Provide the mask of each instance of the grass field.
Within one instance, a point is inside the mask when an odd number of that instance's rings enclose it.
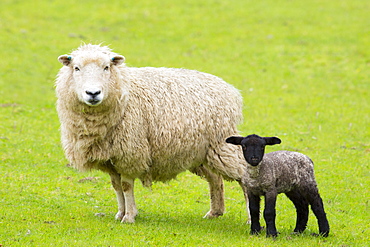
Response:
[[[367,246],[370,242],[370,167],[370,20],[369,16],[370,2],[361,0],[300,0],[224,1],[208,0],[158,1],[142,0],[80,1],[2,0],[0,6],[0,246],[342,246]],[[314,237],[309,234],[317,231],[317,223],[312,213],[305,233],[300,236],[290,236],[295,224],[294,206],[284,195],[279,196],[277,208],[277,226],[281,234],[275,241],[264,236],[250,236],[242,193],[237,183],[227,182],[225,187],[227,213],[222,217],[212,220],[201,219],[209,208],[208,187],[206,182],[187,172],[168,184],[156,183],[150,191],[137,183],[136,198],[140,213],[134,226],[115,222],[116,200],[107,175],[99,172],[80,173],[68,167],[60,145],[59,124],[55,108],[54,80],[60,66],[56,58],[79,46],[81,42],[104,43],[126,57],[127,66],[179,67],[198,70],[217,75],[240,89],[244,99],[244,122],[240,127],[241,133],[280,137],[283,143],[267,150],[298,150],[310,156],[315,162],[316,176],[331,228],[329,238]]]

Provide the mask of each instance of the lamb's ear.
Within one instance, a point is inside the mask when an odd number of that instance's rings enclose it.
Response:
[[[266,140],[266,145],[272,145],[279,144],[281,143],[281,139],[280,139],[276,137],[264,137],[265,142]]]
[[[244,139],[244,137],[236,136],[230,136],[232,137],[228,137],[226,140],[226,142],[232,144],[236,145],[240,145],[242,140]]]
[[[58,61],[64,65],[67,66],[71,63],[72,59],[72,56],[66,55],[62,55],[58,57]]]
[[[111,58],[111,60],[113,65],[118,65],[122,64],[125,60],[124,56],[118,55],[117,55]]]

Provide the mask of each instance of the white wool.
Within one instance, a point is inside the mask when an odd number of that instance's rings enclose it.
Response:
[[[86,91],[83,85],[74,80],[73,72],[76,62],[79,66],[94,63],[97,67],[108,62],[110,58],[117,55],[108,48],[95,45],[85,45],[71,53],[71,63],[64,58],[67,66],[61,68],[56,81],[57,109],[61,124],[61,139],[66,156],[73,166],[80,170],[98,169],[108,172],[112,169],[125,177],[141,179],[145,185],[150,185],[152,181],[168,181],[181,172],[204,165],[230,179],[240,180],[243,175],[245,163],[241,151],[238,147],[224,143],[227,137],[238,134],[237,125],[242,119],[242,98],[239,91],[216,76],[192,70],[167,68],[136,68],[128,67],[123,64],[116,66],[111,63],[109,80],[100,81],[105,98],[98,106],[90,106],[81,100],[79,93]]]

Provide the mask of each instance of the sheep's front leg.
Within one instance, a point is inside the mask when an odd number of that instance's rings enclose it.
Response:
[[[252,194],[252,193],[248,191],[249,209],[251,220],[251,234],[259,234],[260,230],[261,232],[260,219],[259,221],[260,213],[260,196]]]
[[[125,214],[125,200],[121,183],[121,178],[120,174],[116,173],[110,173],[111,181],[113,187],[115,191],[118,204],[118,211],[114,218],[117,220],[122,220]]]
[[[133,223],[135,222],[135,218],[138,212],[136,207],[134,195],[134,179],[125,178],[121,176],[121,183],[125,201],[125,213],[123,217],[121,222],[124,223]]]
[[[277,232],[275,223],[276,215],[276,203],[277,195],[276,191],[270,191],[272,192],[267,192],[265,195],[265,202],[264,217],[266,224],[266,232],[267,236],[270,236],[277,237]]]

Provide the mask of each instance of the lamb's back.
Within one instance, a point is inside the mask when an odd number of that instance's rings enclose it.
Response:
[[[312,160],[307,156],[301,153],[289,151],[275,151],[277,152],[266,153],[263,159],[263,171],[262,176],[268,176],[271,184],[272,182],[275,185],[278,193],[283,193],[291,190],[294,188],[304,187],[307,183],[315,184],[313,165]]]

